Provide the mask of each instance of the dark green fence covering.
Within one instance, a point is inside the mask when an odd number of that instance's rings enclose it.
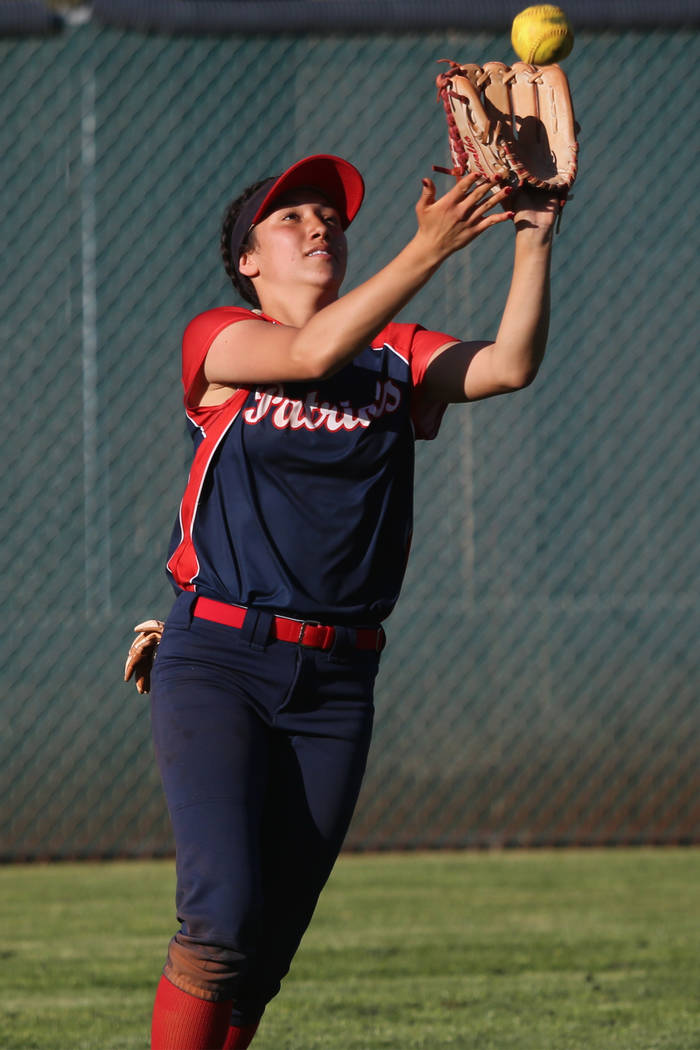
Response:
[[[311,152],[340,152],[363,170],[369,196],[350,233],[350,286],[371,274],[411,236],[421,177],[448,160],[446,130],[433,85],[439,59],[513,61],[508,35],[467,32],[160,36],[75,20],[58,35],[0,39],[1,228],[0,337],[5,408],[0,557],[4,588],[0,691],[0,856],[4,859],[157,854],[171,851],[169,826],[151,753],[147,703],[120,679],[133,624],[148,615],[165,616],[171,601],[162,563],[190,458],[179,387],[179,338],[191,315],[235,300],[218,257],[218,228],[225,205],[245,184]],[[697,153],[700,87],[696,29],[579,32],[567,67],[581,128],[581,173],[555,245],[552,324],[548,355],[536,384],[518,395],[449,409],[439,440],[419,448],[414,552],[378,680],[376,732],[367,778],[348,844],[360,848],[698,841],[700,396]],[[499,227],[449,263],[401,316],[470,339],[495,335],[511,265],[512,231]]]

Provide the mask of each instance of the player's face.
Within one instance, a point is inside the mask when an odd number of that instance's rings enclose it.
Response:
[[[258,293],[273,285],[278,293],[288,286],[292,291],[299,283],[316,285],[330,296],[336,295],[345,275],[347,260],[347,243],[338,212],[321,193],[313,190],[295,190],[278,199],[273,210],[255,227],[251,251],[241,257],[241,271],[257,280]]]

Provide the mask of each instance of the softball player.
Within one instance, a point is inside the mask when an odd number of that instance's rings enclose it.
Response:
[[[321,154],[249,188],[229,208],[222,231],[222,253],[228,274],[251,308],[212,309],[191,321],[182,340],[185,407],[194,445],[193,462],[171,542],[167,569],[177,595],[162,635],[152,676],[152,721],[155,749],[176,841],[178,929],[170,944],[153,1011],[151,1050],[207,1050],[248,1047],[269,999],[277,993],[343,842],[361,785],[371,735],[374,683],[384,642],[383,623],[398,598],[411,540],[414,439],[436,437],[445,405],[517,390],[535,378],[547,338],[550,255],[557,200],[516,190],[509,212],[500,208],[512,191],[467,175],[440,198],[427,178],[416,208],[418,230],[404,249],[377,274],[342,298],[339,294],[346,267],[346,230],[360,207],[365,189],[360,173],[344,159]],[[510,291],[495,341],[468,342],[392,319],[448,258],[488,228],[515,219],[515,257]],[[126,668],[146,690],[155,632],[143,634]]]

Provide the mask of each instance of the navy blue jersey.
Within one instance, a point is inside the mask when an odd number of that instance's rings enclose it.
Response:
[[[435,437],[446,405],[423,398],[420,383],[433,352],[453,338],[409,324],[392,323],[348,365],[327,380],[241,389],[222,405],[200,408],[195,404],[204,360],[215,335],[232,322],[261,316],[240,308],[219,308],[198,316],[187,328],[183,342],[183,378],[187,416],[196,451],[171,543],[168,571],[175,588],[198,592],[225,602],[273,610],[296,618],[359,626],[375,626],[390,613],[397,599],[405,571],[412,530],[414,439]]]

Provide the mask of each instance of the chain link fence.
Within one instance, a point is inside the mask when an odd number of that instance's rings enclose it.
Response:
[[[0,40],[0,98],[3,271],[0,322],[6,408],[0,557],[6,589],[0,695],[0,856],[5,859],[165,854],[173,844],[151,751],[147,704],[120,677],[134,622],[167,613],[171,599],[162,566],[191,454],[180,407],[179,348],[182,329],[196,312],[235,301],[217,254],[218,227],[225,206],[247,183],[311,152],[339,152],[363,170],[369,195],[351,231],[350,288],[388,260],[410,236],[421,177],[448,160],[446,132],[433,84],[438,58],[512,60],[508,35],[465,32],[167,37],[85,23],[52,36]],[[439,440],[419,447],[414,550],[402,598],[388,625],[389,642],[378,681],[376,733],[366,781],[348,844],[355,848],[695,842],[700,838],[698,763],[700,433],[699,424],[697,151],[700,89],[697,31],[678,29],[579,33],[567,66],[581,127],[581,173],[555,245],[552,328],[547,358],[536,385],[517,395],[449,410]],[[449,263],[401,316],[468,338],[495,335],[510,270],[512,231],[499,227]]]

